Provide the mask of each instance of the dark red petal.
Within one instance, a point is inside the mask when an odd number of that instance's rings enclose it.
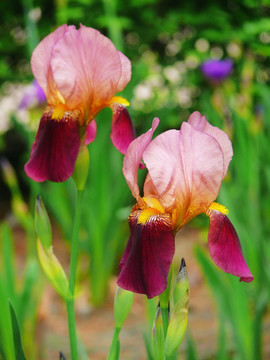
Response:
[[[93,119],[86,128],[86,130],[85,145],[87,145],[94,141],[96,136],[97,129],[95,120]]]
[[[80,146],[79,127],[78,123],[74,118],[72,112],[66,112],[62,120],[55,120],[51,119],[52,111],[45,111],[41,119],[36,137],[32,147],[30,158],[25,167],[26,174],[35,181],[40,182],[47,180],[58,182],[64,181],[72,175]]]
[[[243,256],[240,242],[237,234],[232,224],[227,216],[215,210],[210,210],[209,213],[210,221],[210,225],[208,237],[208,243],[210,254],[214,262],[218,266],[224,271],[233,275],[240,277],[240,281],[250,282],[254,279],[247,265]]]
[[[138,224],[138,217],[141,211],[137,211],[132,213],[129,220],[131,235],[127,247],[120,264],[121,270],[117,283],[121,287],[130,291],[147,295],[148,299],[160,294],[165,290],[167,283],[167,278],[170,266],[173,258],[175,247],[174,237],[171,226],[169,215],[163,214],[151,216],[145,224]]]
[[[134,127],[131,119],[129,114],[127,110],[123,105],[113,104],[112,108],[113,114],[112,125],[111,130],[111,139],[114,146],[123,154],[125,154],[128,147],[130,143],[134,140],[136,135]]]

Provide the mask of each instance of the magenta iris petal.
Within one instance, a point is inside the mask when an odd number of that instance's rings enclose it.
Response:
[[[113,114],[112,124],[111,131],[111,139],[114,146],[123,154],[125,154],[128,147],[130,143],[134,140],[136,136],[134,127],[131,119],[129,114],[127,110],[124,106],[115,104],[112,106]]]
[[[175,248],[174,237],[168,215],[163,214],[151,216],[147,222],[143,224],[138,224],[138,217],[142,211],[137,211],[131,215],[129,220],[131,235],[127,247],[120,264],[121,270],[117,283],[121,287],[130,291],[147,295],[148,298],[152,298],[160,294],[165,290],[167,283],[167,278],[169,270],[173,257]]]
[[[97,129],[95,120],[92,120],[88,126],[86,128],[86,132],[85,145],[87,145],[94,141],[96,136]]]
[[[220,267],[222,270],[235,276],[240,277],[240,281],[250,282],[254,279],[247,265],[243,256],[240,242],[237,234],[232,224],[227,216],[213,209],[210,213],[210,225],[208,237],[208,243],[210,254],[212,258],[216,265]]]
[[[51,112],[45,112],[42,116],[37,134],[31,152],[30,159],[25,166],[26,174],[35,181],[40,182],[47,180],[58,182],[64,181],[72,175],[80,146],[80,139],[79,135],[78,122],[67,115],[62,120],[51,120]]]

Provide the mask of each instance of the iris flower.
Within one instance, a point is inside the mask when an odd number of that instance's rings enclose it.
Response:
[[[118,285],[123,288],[134,292],[146,294],[149,299],[160,294],[166,289],[168,274],[175,250],[175,235],[189,220],[204,212],[210,219],[208,242],[210,254],[214,262],[225,272],[240,277],[240,281],[250,282],[254,279],[243,257],[240,243],[236,231],[227,216],[228,210],[223,206],[215,202],[218,195],[222,180],[226,174],[233,154],[231,142],[226,134],[221,130],[209,124],[204,116],[195,111],[189,118],[187,122],[183,122],[180,130],[169,130],[151,140],[159,121],[156,117],[153,121],[152,128],[131,143],[124,158],[123,172],[128,185],[137,202],[133,208],[129,217],[130,237],[120,263],[121,271],[118,280]],[[144,197],[140,196],[137,180],[138,169],[142,164],[142,158],[148,170],[144,185]]]
[[[25,170],[28,176],[34,180],[40,182],[46,179],[57,182],[64,181],[72,175],[81,144],[88,143],[94,140],[96,131],[95,117],[103,108],[109,107],[113,110],[111,138],[114,146],[124,154],[129,144],[135,137],[134,130],[130,117],[124,105],[129,105],[126,100],[114,94],[123,90],[131,78],[131,63],[122,53],[118,51],[109,39],[96,30],[82,25],[78,30],[73,26],[63,25],[42,40],[33,53],[31,61],[32,72],[35,78],[46,94],[48,105],[43,113],[31,152],[30,159],[25,166]]]
[[[201,67],[201,70],[206,77],[210,80],[214,82],[219,83],[224,80],[231,74],[233,67],[233,61],[230,59],[218,60],[220,59],[211,59],[204,62]]]

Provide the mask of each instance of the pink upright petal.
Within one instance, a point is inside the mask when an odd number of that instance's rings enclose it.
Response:
[[[218,128],[213,126],[209,124],[205,117],[200,114],[200,113],[196,111],[197,112],[193,112],[189,118],[188,123],[198,130],[210,135],[216,139],[220,146],[223,152],[224,156],[224,176],[226,175],[230,161],[231,161],[233,155],[233,151],[231,142],[227,134],[223,131]]]
[[[176,212],[176,226],[182,225],[193,217],[205,211],[209,206],[211,202],[215,200],[218,194],[223,176],[224,163],[223,154],[218,143],[213,137],[199,131],[194,128],[186,122],[183,123],[180,131],[174,130],[170,130],[156,137],[148,146],[143,154],[143,159],[147,167],[155,189],[164,208],[174,208]]]
[[[58,182],[64,181],[72,175],[80,146],[80,139],[79,135],[78,122],[72,118],[72,114],[66,113],[64,118],[61,120],[51,120],[52,111],[44,113],[41,119],[39,127],[31,152],[30,159],[25,166],[25,171],[27,175],[35,181],[40,182],[47,180]]]
[[[110,136],[113,144],[122,154],[125,154],[130,143],[134,140],[136,136],[134,127],[131,119],[127,109],[123,106],[119,104],[114,104],[111,106],[113,113],[111,132]]]
[[[131,234],[126,251],[121,262],[121,271],[117,282],[120,287],[137,293],[146,294],[149,299],[160,294],[165,290],[167,283],[167,278],[169,270],[173,257],[175,248],[174,245],[174,236],[171,228],[170,217],[166,214],[151,216],[145,224],[138,223],[138,217],[141,212],[140,210],[131,214],[129,221]]]
[[[137,181],[137,177],[138,169],[141,163],[142,155],[146,148],[149,144],[152,138],[153,134],[159,123],[159,119],[155,117],[152,123],[152,127],[149,131],[135,139],[129,146],[126,152],[123,163],[123,173],[128,185],[131,190],[134,197],[138,199],[140,195],[138,186]]]
[[[122,68],[121,77],[118,83],[117,87],[116,92],[119,92],[123,90],[126,86],[130,80],[131,76],[131,63],[129,59],[122,53],[119,50],[118,52],[121,62]]]
[[[86,108],[90,107],[93,109],[101,107],[113,97],[116,91],[122,72],[122,64],[118,52],[112,42],[95,29],[85,27],[81,25],[79,30],[74,29],[65,33],[53,48],[53,54],[51,63],[54,78],[58,88],[65,99],[68,107],[72,109],[80,107]]]
[[[92,120],[86,128],[86,132],[85,145],[87,145],[94,141],[96,136],[97,129],[95,120]]]
[[[235,276],[240,277],[240,281],[250,282],[254,279],[247,265],[243,256],[240,242],[237,234],[232,224],[225,214],[223,214],[216,210],[208,210],[207,213],[210,219],[210,225],[208,237],[208,241],[209,251],[212,258],[216,265],[221,268],[224,272],[229,273]]]
[[[53,104],[55,99],[57,98],[56,93],[57,89],[53,78],[51,68],[52,52],[55,45],[62,36],[67,32],[71,30],[75,30],[75,27],[73,26],[62,25],[57,29],[42,40],[37,46],[33,52],[31,60],[31,66],[34,76],[39,84],[43,89],[47,97],[49,104]]]

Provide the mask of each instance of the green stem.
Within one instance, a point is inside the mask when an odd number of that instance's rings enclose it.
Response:
[[[71,359],[74,360],[78,360],[77,340],[76,327],[75,311],[74,304],[74,298],[73,298],[66,300],[67,313],[68,317],[69,339],[70,341]]]
[[[77,195],[77,202],[75,212],[75,216],[73,226],[72,240],[71,259],[70,265],[69,282],[69,288],[70,292],[74,298],[74,293],[76,277],[76,267],[77,263],[78,247],[78,241],[80,225],[82,209],[82,203],[84,191],[82,190],[78,190]]]
[[[164,336],[165,339],[166,337],[168,326],[168,307],[161,307],[162,320],[163,324]]]
[[[121,329],[122,328],[115,328],[112,341],[111,344],[109,352],[107,359],[108,360],[114,360],[115,356],[116,344],[117,340],[118,340]]]
[[[76,272],[78,249],[78,242],[80,225],[82,209],[82,203],[84,190],[77,190],[77,201],[73,226],[72,240],[71,259],[70,263],[69,284],[69,288],[71,297],[66,300],[66,304],[68,317],[69,337],[70,341],[71,357],[72,360],[78,360],[77,340],[76,329],[76,325],[74,303],[74,296],[76,277]]]

